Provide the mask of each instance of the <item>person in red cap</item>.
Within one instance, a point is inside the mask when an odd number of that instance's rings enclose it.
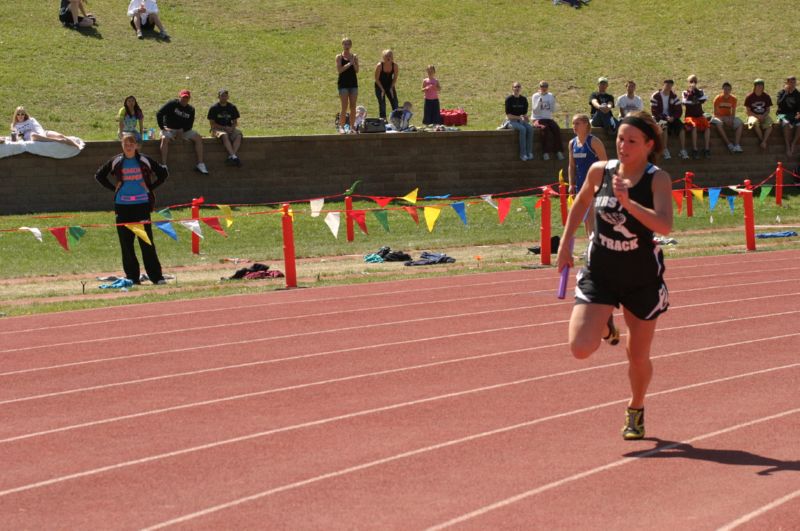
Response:
[[[160,146],[162,158],[162,163],[166,166],[170,140],[182,138],[194,142],[197,161],[196,170],[203,174],[209,174],[208,170],[203,161],[203,148],[201,135],[192,129],[195,117],[195,108],[189,104],[191,92],[185,89],[179,92],[179,98],[171,100],[162,106],[157,113],[157,121],[161,134],[161,141]]]

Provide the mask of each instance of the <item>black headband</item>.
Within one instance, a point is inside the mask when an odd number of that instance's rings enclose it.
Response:
[[[624,124],[630,125],[642,131],[649,140],[654,141],[655,139],[655,134],[649,124],[643,119],[639,117],[635,116],[627,116],[621,121],[621,125]]]

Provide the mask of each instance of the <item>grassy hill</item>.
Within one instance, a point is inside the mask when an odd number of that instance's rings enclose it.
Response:
[[[686,76],[694,72],[712,95],[724,79],[732,82],[741,102],[757,76],[767,79],[767,93],[776,94],[782,79],[796,67],[795,36],[781,20],[797,8],[792,0],[773,0],[755,7],[748,0],[595,0],[579,11],[546,0],[337,0],[160,0],[162,18],[173,38],[168,44],[152,38],[137,41],[125,15],[125,0],[90,0],[89,6],[101,22],[95,31],[81,32],[63,29],[57,19],[57,0],[42,0],[34,2],[2,2],[0,9],[0,44],[6,57],[0,73],[0,118],[9,122],[13,108],[22,103],[47,128],[93,140],[115,138],[115,114],[128,94],[136,95],[146,114],[146,126],[155,126],[155,110],[185,86],[193,91],[193,102],[202,120],[197,129],[206,131],[205,113],[220,87],[228,87],[243,116],[241,124],[249,135],[277,135],[333,132],[332,119],[338,109],[334,60],[342,36],[350,36],[361,61],[360,100],[373,116],[378,112],[372,88],[372,72],[382,49],[392,47],[401,69],[398,87],[399,99],[415,102],[418,122],[423,111],[420,85],[426,64],[435,63],[444,89],[441,95],[443,107],[464,107],[470,114],[470,128],[496,128],[502,116],[502,102],[513,80],[520,80],[528,96],[540,79],[547,79],[561,106],[560,122],[566,112],[587,111],[586,101],[599,75],[609,76],[611,93],[621,95],[626,78],[636,79],[642,96],[648,96],[665,76],[674,77],[681,87]]]

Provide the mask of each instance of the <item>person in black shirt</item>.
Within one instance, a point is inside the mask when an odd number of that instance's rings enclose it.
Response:
[[[341,103],[341,108],[338,125],[340,132],[345,132],[345,125],[350,130],[355,131],[354,122],[357,111],[358,82],[357,75],[359,71],[359,63],[358,56],[351,51],[352,44],[352,40],[348,38],[344,38],[342,42],[343,53],[338,54],[335,59],[338,76],[337,85]],[[347,118],[348,104],[350,109],[350,122],[347,124]]]
[[[777,118],[782,127],[785,143],[787,156],[792,156],[795,147],[800,139],[800,92],[796,88],[796,76],[786,77],[784,89],[780,90],[777,95]],[[790,130],[794,127],[794,134],[793,139]]]
[[[612,110],[615,105],[614,96],[606,92],[608,85],[608,80],[604,77],[598,78],[598,90],[592,93],[590,97],[591,126],[602,127],[607,133],[614,134],[617,127],[617,122],[613,115]]]
[[[191,96],[190,91],[184,89],[179,94],[179,99],[170,100],[159,109],[156,116],[161,135],[161,141],[160,146],[162,158],[162,163],[166,166],[170,140],[182,138],[194,142],[197,161],[196,170],[203,174],[209,174],[208,170],[203,161],[203,152],[202,137],[192,129],[195,117],[195,108],[189,104]]]
[[[238,121],[240,115],[236,106],[229,102],[229,94],[227,89],[223,89],[218,92],[219,102],[211,107],[208,112],[207,118],[210,123],[210,130],[213,137],[220,139],[229,155],[225,163],[229,165],[241,166],[241,162],[237,154],[243,138],[241,131],[237,129]]]
[[[519,156],[522,161],[534,160],[533,147],[533,140],[534,130],[528,119],[528,101],[526,97],[521,94],[521,84],[515,81],[512,85],[512,94],[507,97],[505,101],[505,110],[507,122],[511,127],[519,132]]]

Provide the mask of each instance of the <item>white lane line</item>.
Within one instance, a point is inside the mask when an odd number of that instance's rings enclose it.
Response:
[[[758,509],[739,518],[717,529],[717,531],[730,531],[743,524],[747,523],[756,518],[800,496],[800,490],[797,490],[770,503],[763,506]]]
[[[488,331],[478,331],[453,334],[446,336],[441,336],[387,343],[380,345],[368,345],[320,353],[307,354],[277,359],[255,361],[209,368],[191,371],[187,371],[131,380],[116,382],[22,397],[0,401],[0,406],[15,403],[105,389],[176,378],[270,364],[285,361],[312,358],[347,351],[366,350],[381,347],[412,343],[436,339],[485,333]],[[657,329],[656,332],[702,327],[763,318],[777,317],[800,313],[800,309],[791,311],[733,318],[710,322],[703,322]],[[514,329],[539,327],[567,323],[568,320],[552,321],[494,329],[490,331],[501,331]],[[184,349],[174,349],[166,352],[174,352],[197,349],[197,346]],[[244,343],[254,342],[249,340]]]
[[[795,414],[800,413],[800,407],[772,415],[741,423],[685,440],[660,447],[642,453],[634,457],[628,457],[588,470],[575,474],[516,495],[478,509],[429,528],[428,531],[438,531],[480,516],[492,511],[502,508],[527,498],[610,469],[616,468],[682,445],[695,443],[740,429],[772,421]]]
[[[294,489],[325,480],[335,478],[429,452],[533,426],[547,421],[559,419],[608,407],[627,403],[628,398],[624,398],[536,419],[436,444],[353,466],[277,487],[181,516],[143,529],[147,531],[159,529],[188,521],[278,493]],[[800,362],[789,365],[751,372],[674,388],[650,394],[648,397],[663,395],[767,373],[785,369],[800,367]],[[593,469],[535,489],[538,493],[587,476],[638,459],[626,458],[616,462]],[[750,425],[759,423],[800,411],[800,408],[771,417],[765,417],[698,437],[671,446],[690,443]],[[432,529],[448,526],[473,517],[479,514],[469,513],[469,518],[465,515],[459,520],[452,520]],[[495,508],[493,503],[490,509],[484,508],[486,512]],[[513,500],[521,499],[518,494]],[[524,493],[526,497],[533,494]],[[639,457],[647,457],[646,453]],[[670,449],[664,447],[659,450]]]
[[[1,444],[69,431],[165,413],[199,407],[300,389],[399,373],[470,361],[553,348],[564,348],[568,343],[552,344],[478,355],[423,364],[354,375],[252,392],[151,410],[72,425],[0,439]],[[653,360],[663,359],[726,348],[735,347],[799,336],[800,332],[778,336],[772,336],[683,351],[662,354],[650,357]],[[537,376],[511,382],[490,386],[493,389],[559,377],[572,375],[626,365],[628,361],[621,361]],[[485,391],[485,386],[476,389],[466,390],[458,393],[468,394]],[[428,400],[437,400],[443,397],[452,397],[452,393],[438,397],[432,397]]]

